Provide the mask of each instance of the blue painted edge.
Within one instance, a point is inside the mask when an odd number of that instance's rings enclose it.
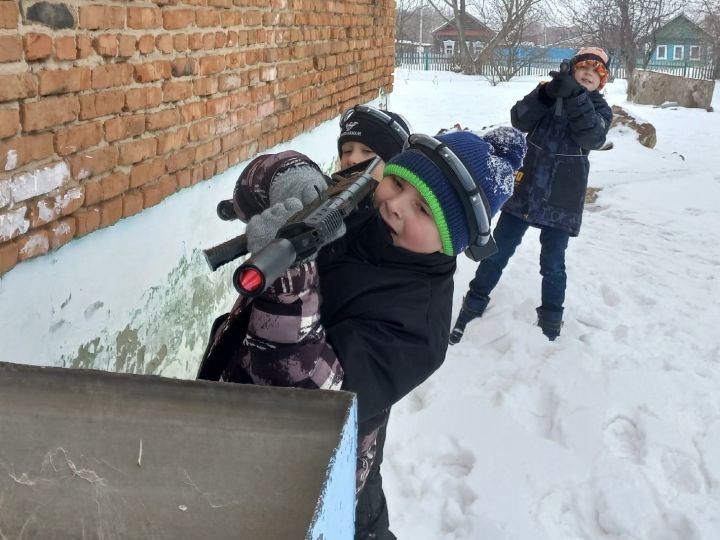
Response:
[[[305,540],[354,540],[355,495],[357,448],[357,398],[353,395],[346,412],[345,421],[336,447],[329,462],[326,476],[321,489],[315,512]]]

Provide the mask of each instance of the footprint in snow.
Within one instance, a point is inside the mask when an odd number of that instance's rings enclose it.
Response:
[[[622,415],[618,415],[610,420],[604,428],[604,441],[606,446],[612,453],[618,457],[628,459],[635,462],[641,463],[645,457],[646,453],[646,437],[644,432],[637,424],[634,420]]]

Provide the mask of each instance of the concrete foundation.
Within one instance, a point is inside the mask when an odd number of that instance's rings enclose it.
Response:
[[[0,363],[0,532],[3,539],[193,540],[204,539],[349,539],[353,538],[356,408],[352,393],[261,387],[102,372],[94,370],[48,368]]]

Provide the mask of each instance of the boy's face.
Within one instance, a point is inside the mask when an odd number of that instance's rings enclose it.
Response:
[[[344,169],[375,157],[376,153],[366,145],[357,141],[346,141],[341,145],[340,168]],[[379,166],[376,167],[373,173],[373,178],[379,182],[382,180],[382,174],[385,164],[381,159]]]
[[[395,176],[385,176],[377,188],[374,195],[374,203],[383,220],[390,230],[394,245],[416,253],[424,253],[428,254],[441,251],[442,245],[439,233],[430,209],[425,200],[415,187],[403,180]]]
[[[589,92],[597,90],[600,84],[601,80],[600,76],[592,66],[580,66],[575,68],[573,76],[577,83],[584,87]]]

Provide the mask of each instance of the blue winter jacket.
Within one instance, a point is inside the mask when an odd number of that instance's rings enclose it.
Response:
[[[528,150],[521,168],[517,176],[513,195],[501,209],[536,226],[548,226],[568,231],[573,236],[577,236],[580,228],[589,169],[588,152],[603,145],[612,120],[612,111],[599,92],[582,92],[579,96],[567,98],[561,101],[560,106],[547,97],[542,83],[511,108],[511,120],[514,127],[527,133]]]

